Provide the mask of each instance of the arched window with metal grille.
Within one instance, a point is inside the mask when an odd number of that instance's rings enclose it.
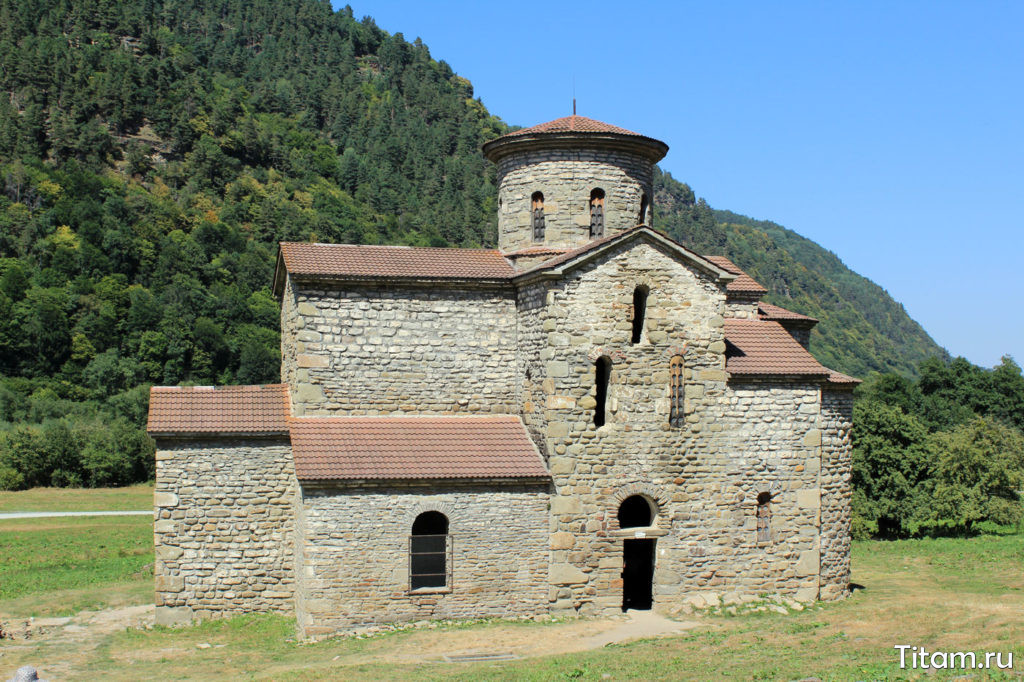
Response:
[[[432,588],[436,589],[450,587],[451,563],[451,544],[448,518],[439,511],[428,511],[418,515],[413,523],[409,543],[409,578],[410,590]]]

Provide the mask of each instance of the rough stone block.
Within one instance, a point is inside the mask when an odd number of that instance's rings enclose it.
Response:
[[[569,425],[564,422],[553,422],[548,424],[547,431],[547,436],[553,438],[558,438],[567,436],[569,431]]]
[[[303,383],[298,385],[295,391],[294,398],[295,402],[319,403],[324,401],[324,394],[321,386],[307,383]]]
[[[814,587],[805,587],[797,590],[794,596],[794,599],[799,602],[804,603],[814,602],[818,597],[818,588]]]
[[[582,508],[581,502],[579,498],[574,496],[569,496],[561,495],[554,498],[551,502],[551,510],[553,514],[569,514],[580,513]]]
[[[308,302],[300,302],[297,306],[297,311],[299,315],[306,316],[316,316],[320,313],[315,306]]]
[[[546,370],[549,377],[559,378],[568,376],[568,361],[557,360],[555,361],[546,362]]]
[[[819,550],[815,549],[801,551],[795,570],[797,576],[818,575],[820,567],[820,561]]]
[[[820,507],[820,490],[817,488],[807,488],[797,490],[796,494],[797,506],[803,509],[816,509]]]
[[[155,590],[158,592],[166,592],[177,593],[184,590],[184,576],[179,576],[156,575],[155,580]]]
[[[190,624],[193,619],[193,612],[191,608],[186,606],[179,607],[159,606],[155,608],[155,624],[163,626],[176,626]]]
[[[329,358],[323,355],[299,354],[296,359],[297,367],[306,368],[325,368],[329,366]]]
[[[154,495],[154,506],[163,508],[176,507],[179,503],[179,498],[176,494],[168,492],[156,492]]]
[[[165,561],[172,561],[182,556],[183,550],[179,547],[171,545],[158,544],[155,548],[155,558]]]
[[[569,564],[554,564],[550,567],[549,578],[550,582],[555,585],[560,585],[581,584],[587,582],[587,576],[576,567]]]
[[[573,534],[565,532],[556,532],[551,535],[550,548],[556,550],[560,550],[571,549],[575,544],[575,537]]]
[[[547,397],[546,402],[546,407],[549,409],[570,409],[576,406],[576,401],[573,397],[569,396],[552,395]]]
[[[818,429],[810,429],[806,434],[804,438],[804,445],[808,447],[813,447],[820,446],[822,441],[822,432]]]
[[[552,457],[549,461],[549,470],[554,475],[560,475],[572,473],[572,472],[575,467],[575,459],[567,457]]]

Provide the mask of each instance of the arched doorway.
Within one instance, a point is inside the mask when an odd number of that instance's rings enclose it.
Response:
[[[650,610],[653,602],[653,580],[655,560],[655,540],[651,538],[628,538],[624,540],[622,577],[623,583],[623,595],[622,610]],[[639,495],[634,495],[623,500],[619,507],[617,516],[621,529],[644,528],[651,526],[657,511],[648,499]]]

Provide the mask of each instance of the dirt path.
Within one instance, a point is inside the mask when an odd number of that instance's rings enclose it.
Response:
[[[60,652],[58,663],[48,663],[45,669],[46,677],[62,679],[70,675],[76,668],[76,664],[103,643],[105,636],[127,628],[150,627],[154,624],[155,607],[151,604],[95,611],[83,611],[71,617],[60,617],[17,619],[0,616],[0,639],[3,643],[0,652],[0,670],[6,670],[8,661],[22,659],[22,654],[33,655],[42,647],[51,652]],[[18,664],[39,665],[32,661]],[[0,679],[6,679],[1,673]]]
[[[678,633],[700,625],[697,621],[680,622],[649,612],[632,611],[622,616],[604,619],[572,620],[539,628],[524,627],[514,622],[494,624],[485,628],[439,628],[428,622],[411,630],[399,640],[389,639],[386,646],[374,646],[360,654],[339,656],[349,664],[392,662],[503,660],[560,654],[595,649],[614,643]],[[38,659],[27,664],[39,665],[45,659],[45,674],[55,679],[70,678],[111,633],[127,628],[152,626],[154,619],[154,605],[142,605],[96,611],[83,611],[72,617],[4,620],[0,623],[4,639],[0,656],[0,671],[6,671],[8,663],[31,657]],[[185,649],[162,649],[121,654],[122,658],[148,659],[154,656],[165,657],[186,653]]]

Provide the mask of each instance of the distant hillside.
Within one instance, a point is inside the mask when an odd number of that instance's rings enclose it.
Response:
[[[494,244],[496,200],[494,169],[481,156],[480,144],[509,130],[474,97],[472,86],[418,41],[412,43],[315,0],[117,1],[0,0],[0,374],[0,418],[12,423],[106,410],[141,424],[146,384],[265,382],[278,379],[278,310],[269,290],[276,242],[281,239],[469,246]],[[881,289],[846,269],[835,256],[779,226],[709,209],[688,187],[663,174],[658,181],[659,226],[702,253],[726,253],[771,290],[769,300],[822,319],[813,351],[827,365],[858,375],[889,368],[911,376],[918,359],[941,350]]]
[[[812,336],[811,352],[825,365],[862,378],[873,372],[894,372],[910,377],[915,376],[919,362],[934,355],[948,360],[948,353],[929,336],[884,289],[847,268],[837,256],[811,241],[775,223],[756,220],[727,211],[710,209],[702,200],[696,200],[690,187],[663,173],[656,178],[657,226],[696,251],[713,255],[726,255],[768,289],[767,301],[819,319]]]

